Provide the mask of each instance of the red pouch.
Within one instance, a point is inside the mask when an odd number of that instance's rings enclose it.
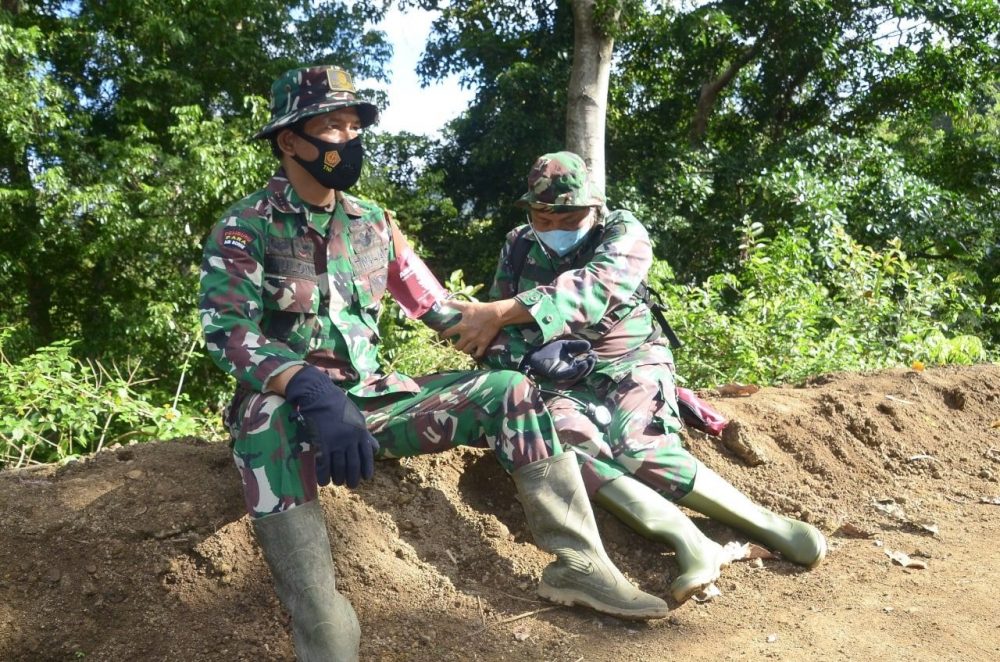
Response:
[[[684,423],[688,426],[713,436],[720,436],[729,421],[720,413],[712,408],[709,404],[702,400],[690,389],[678,387],[676,389],[679,412]]]

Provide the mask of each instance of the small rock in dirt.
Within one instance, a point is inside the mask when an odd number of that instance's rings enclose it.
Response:
[[[759,442],[749,431],[745,430],[741,422],[733,419],[722,432],[722,444],[750,466],[757,466],[767,462],[769,458]]]
[[[56,568],[53,568],[48,570],[45,574],[45,579],[50,582],[54,583],[59,581],[63,575],[60,570]]]
[[[97,571],[97,566],[93,564],[88,564],[85,569],[90,574],[95,574]]]
[[[778,639],[778,635],[774,634],[769,634],[766,639],[767,643],[775,643]]]
[[[144,475],[143,471],[138,469],[134,469],[126,473],[126,477],[131,480],[138,480],[142,479]]]

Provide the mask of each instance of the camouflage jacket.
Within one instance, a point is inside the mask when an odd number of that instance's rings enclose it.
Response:
[[[601,374],[617,381],[636,365],[674,362],[666,340],[655,337],[653,313],[636,293],[652,263],[652,248],[646,229],[629,211],[615,211],[606,215],[579,249],[562,258],[552,257],[542,249],[532,232],[524,233],[524,240],[532,242],[518,281],[514,282],[515,265],[510,264],[511,251],[524,226],[517,227],[507,235],[490,293],[492,300],[515,298],[530,311],[535,323],[509,326],[493,341],[484,362],[493,368],[515,368],[529,349],[559,338],[581,338],[590,341],[599,359],[593,375]]]
[[[263,189],[248,196],[227,211],[206,240],[200,282],[200,315],[209,354],[221,368],[236,378],[242,390],[262,391],[269,378],[293,365],[307,362],[327,371],[339,385],[358,397],[420,390],[410,378],[398,373],[380,374],[378,361],[379,323],[382,294],[398,285],[398,270],[389,268],[396,255],[391,240],[390,215],[373,203],[340,193],[332,210],[313,207],[300,199],[280,169]]]

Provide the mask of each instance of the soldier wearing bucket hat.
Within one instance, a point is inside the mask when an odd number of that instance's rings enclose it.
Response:
[[[591,183],[584,160],[569,151],[539,156],[527,176],[527,191],[514,205],[528,210],[528,223],[511,231],[501,252],[489,303],[455,302],[464,319],[445,333],[460,334],[456,346],[478,356],[489,369],[514,368],[529,372],[543,390],[561,442],[572,447],[578,457],[589,496],[640,533],[674,547],[680,571],[670,587],[676,602],[683,602],[716,580],[729,559],[718,544],[705,536],[675,504],[680,504],[711,517],[780,552],[785,559],[812,569],[825,558],[826,540],[814,526],[763,509],[690,454],[682,445],[671,349],[655,323],[647,298],[641,292],[654,255],[646,229],[630,211],[606,211],[603,193]]]
[[[586,605],[624,618],[645,619],[666,616],[666,603],[635,588],[605,556],[576,461],[562,452],[540,393],[523,374],[512,370],[453,372],[412,377],[382,370],[378,356],[380,311],[387,290],[409,316],[431,324],[447,294],[381,206],[347,193],[357,179],[361,162],[360,130],[376,120],[377,108],[358,97],[349,75],[338,67],[320,66],[289,71],[272,87],[271,120],[256,135],[270,140],[281,165],[266,187],[230,207],[206,241],[202,266],[200,313],[208,353],[239,384],[226,416],[235,462],[242,476],[246,506],[281,600],[291,615],[297,656],[305,660],[355,659],[359,651],[359,625],[352,606],[335,588],[334,573],[318,487],[331,483],[354,487],[374,473],[374,457],[401,457],[441,451],[463,444],[492,448],[501,465],[512,474],[537,543],[558,556],[543,572],[538,593],[558,603]]]

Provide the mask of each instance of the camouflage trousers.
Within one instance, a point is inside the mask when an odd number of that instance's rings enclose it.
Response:
[[[380,444],[379,458],[397,458],[444,451],[462,445],[491,448],[506,471],[561,452],[551,418],[536,387],[520,373],[512,371],[469,371],[433,374],[413,379],[421,387],[418,393],[397,393],[369,398],[352,398],[366,416],[367,425]],[[283,511],[315,499],[317,492],[314,452],[302,426],[295,421],[291,407],[284,398],[275,394],[254,393],[243,399],[228,418],[234,459],[242,479],[247,511],[253,518]]]
[[[630,372],[617,382],[603,375],[593,375],[584,382],[562,391],[583,402],[607,406],[611,415],[611,424],[603,431],[584,412],[584,407],[567,397],[547,395],[547,405],[553,417],[559,440],[566,449],[576,453],[588,493],[591,497],[604,485],[622,475],[631,475],[674,502],[691,491],[697,467],[695,458],[684,448],[679,434],[683,424],[679,414],[672,370],[668,363],[634,366]]]

